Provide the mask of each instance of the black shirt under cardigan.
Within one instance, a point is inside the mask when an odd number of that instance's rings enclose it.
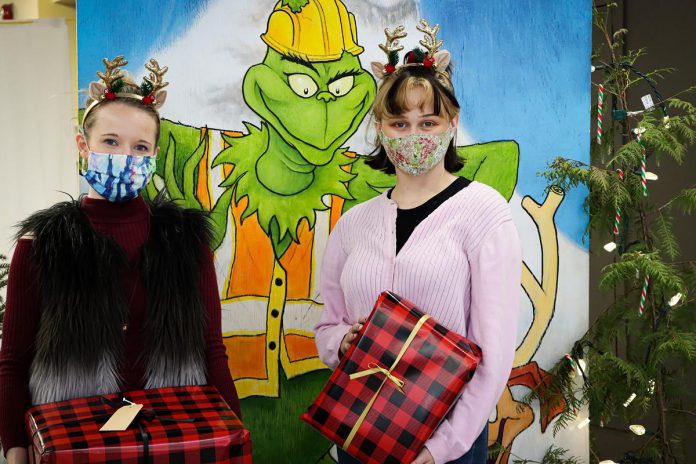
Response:
[[[396,230],[396,237],[397,241],[396,250],[397,255],[416,227],[429,215],[433,212],[445,201],[469,185],[471,181],[463,177],[459,177],[447,187],[424,203],[414,208],[406,209],[397,209]],[[391,198],[393,188],[387,192],[387,197]]]

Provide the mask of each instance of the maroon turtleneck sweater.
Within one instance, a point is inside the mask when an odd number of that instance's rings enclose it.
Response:
[[[23,417],[26,410],[30,407],[29,382],[29,370],[33,357],[33,343],[38,330],[40,318],[40,295],[37,279],[37,270],[32,261],[32,239],[20,239],[14,251],[8,279],[6,309],[0,354],[0,441],[5,452],[14,447],[26,447],[29,443],[25,430]],[[144,366],[137,362],[146,334],[142,333],[146,307],[143,283],[137,265],[139,250],[147,238],[149,230],[149,214],[147,204],[139,197],[128,202],[116,203],[84,197],[81,207],[96,231],[112,238],[122,247],[128,257],[130,269],[123,274],[124,291],[129,302],[130,318],[125,332],[124,363],[121,374],[124,380],[123,391],[143,389]],[[228,368],[227,357],[221,334],[221,310],[212,253],[205,249],[205,262],[201,270],[200,287],[202,301],[208,312],[206,359],[208,383],[217,387],[231,408],[240,416],[239,400]]]

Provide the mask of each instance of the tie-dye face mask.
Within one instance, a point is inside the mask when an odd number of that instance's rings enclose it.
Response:
[[[155,171],[155,156],[124,155],[90,152],[87,170],[84,177],[91,187],[101,196],[111,202],[121,202],[135,198],[148,183]]]
[[[446,131],[440,134],[412,134],[404,137],[396,138],[392,138],[385,135],[383,131],[380,131],[380,139],[390,161],[399,169],[411,175],[416,176],[421,175],[429,171],[443,159],[447,151],[449,144],[453,137],[454,129],[451,125]]]

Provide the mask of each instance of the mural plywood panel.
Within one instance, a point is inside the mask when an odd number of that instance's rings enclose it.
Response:
[[[374,137],[367,116],[377,86],[368,63],[383,58],[377,45],[384,41],[383,27],[404,24],[410,33],[405,46],[417,46],[416,24],[421,16],[441,25],[441,34],[456,66],[454,82],[462,108],[456,143],[467,162],[460,175],[493,185],[510,202],[524,245],[523,281],[520,290],[521,312],[515,367],[497,409],[491,413],[490,440],[509,446],[518,457],[539,458],[553,442],[586,459],[588,432],[571,428],[552,438],[553,412],[541,417],[538,406],[520,408],[518,402],[588,326],[588,250],[582,239],[587,220],[582,208],[585,191],[548,190],[536,173],[558,154],[585,161],[589,158],[589,69],[591,4],[588,0],[520,2],[516,1],[442,0],[313,0],[240,2],[228,0],[140,2],[125,0],[107,14],[95,1],[78,4],[79,84],[85,89],[104,56],[126,55],[134,70],[152,56],[170,68],[157,177],[146,192],[151,196],[164,189],[181,204],[210,211],[215,224],[215,256],[223,313],[223,334],[247,423],[252,433],[256,462],[332,462],[331,445],[297,420],[328,377],[328,371],[318,359],[311,331],[323,307],[317,277],[327,236],[340,215],[355,204],[379,194],[394,183],[394,178],[371,170],[363,163]],[[513,462],[509,454],[499,456],[497,463]],[[313,20],[298,21],[298,12]]]

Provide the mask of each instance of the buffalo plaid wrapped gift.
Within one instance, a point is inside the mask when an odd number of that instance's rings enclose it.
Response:
[[[134,391],[126,393],[83,398],[35,406],[26,413],[26,423],[37,459],[42,463],[148,463],[152,464],[179,463],[251,463],[251,445],[249,433],[238,418],[213,386],[191,386]],[[123,398],[134,403],[142,404],[143,408],[128,429],[122,432],[99,432],[100,428],[118,408],[125,405]]]
[[[464,386],[471,378],[481,358],[480,348],[470,341],[438,324],[407,301],[389,292],[384,292],[380,296],[371,314],[355,342],[346,353],[315,401],[301,418],[350,454],[364,463],[411,463],[459,397]]]

